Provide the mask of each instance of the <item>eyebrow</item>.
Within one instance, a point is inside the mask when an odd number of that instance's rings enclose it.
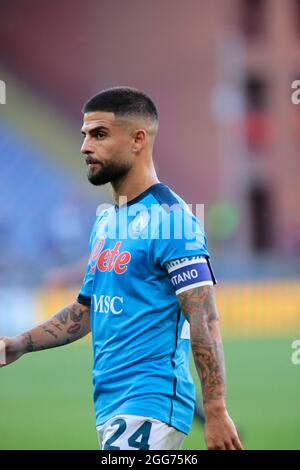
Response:
[[[109,131],[110,130],[106,127],[101,125],[91,129],[87,129],[87,132],[92,135],[94,135],[101,130],[104,131],[102,130],[107,131]],[[81,132],[85,137],[86,133],[83,129],[85,128],[83,128],[82,127]]]

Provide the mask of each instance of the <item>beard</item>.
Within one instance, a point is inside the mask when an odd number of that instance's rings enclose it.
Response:
[[[99,168],[98,170],[93,169],[89,169],[87,175],[88,179],[92,184],[97,186],[112,182],[122,178],[128,173],[131,168],[129,162],[122,163],[113,161],[111,161],[102,166],[102,165],[98,164]]]

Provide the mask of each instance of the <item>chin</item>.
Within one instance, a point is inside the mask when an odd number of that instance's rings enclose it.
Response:
[[[91,181],[90,179],[90,183],[95,186],[101,186],[107,184],[108,182]]]
[[[102,178],[97,175],[88,174],[88,176],[87,176],[90,183],[96,186],[100,186],[108,183],[111,181],[108,181]]]

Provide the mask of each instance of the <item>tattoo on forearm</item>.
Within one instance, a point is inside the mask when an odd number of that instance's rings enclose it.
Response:
[[[34,349],[32,338],[31,334],[29,333],[28,332],[25,336],[26,342],[26,352],[32,352]]]
[[[47,333],[48,333],[56,339],[58,339],[58,335],[55,334],[51,329],[46,327],[47,326],[42,326],[42,329]]]
[[[225,397],[226,392],[225,379],[225,370],[223,349],[218,322],[218,316],[214,298],[213,289],[209,286],[203,286],[186,291],[178,296],[182,309],[190,324],[191,334],[191,345],[196,367],[201,380],[203,393],[203,400],[204,404],[214,399]]]
[[[81,328],[81,324],[77,323],[76,323],[72,325],[67,329],[67,332],[72,335],[77,334]]]
[[[59,324],[54,322],[53,320],[51,323],[56,329],[57,329],[61,331],[63,331],[63,329]]]
[[[202,346],[200,344],[193,342],[192,348],[195,362],[201,373],[201,379],[203,391],[203,400],[204,404],[209,402],[211,400],[221,398],[225,396],[224,360],[221,346],[217,344],[214,344]]]
[[[76,303],[74,303],[66,307],[59,312],[46,322],[23,335],[25,342],[25,348],[26,352],[37,351],[43,349],[47,349],[67,344],[77,339],[76,334],[79,338],[88,332],[89,324],[89,316],[87,316],[89,312],[89,308]]]

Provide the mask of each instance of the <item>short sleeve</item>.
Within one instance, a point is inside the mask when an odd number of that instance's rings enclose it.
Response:
[[[77,302],[84,305],[90,306],[91,304],[92,289],[93,281],[93,275],[90,270],[90,266],[88,264],[86,272],[80,291],[77,298]]]
[[[164,267],[166,263],[179,258],[188,258],[192,256],[203,256],[209,258],[205,234],[199,221],[191,211],[179,207],[167,213],[162,219],[153,238],[153,255],[154,263]]]
[[[200,286],[217,284],[210,262],[210,256],[207,247],[206,239],[204,231],[199,221],[192,212],[181,209],[177,209],[168,214],[164,219],[157,232],[153,244],[153,250],[154,262],[169,272],[171,282],[177,295],[189,289]]]
[[[93,255],[93,247],[95,236],[96,220],[91,233],[89,247],[90,254],[89,261],[87,267],[85,276],[79,293],[77,298],[77,302],[84,305],[90,306],[91,304],[91,299],[93,286],[94,274],[91,269],[91,258]]]

